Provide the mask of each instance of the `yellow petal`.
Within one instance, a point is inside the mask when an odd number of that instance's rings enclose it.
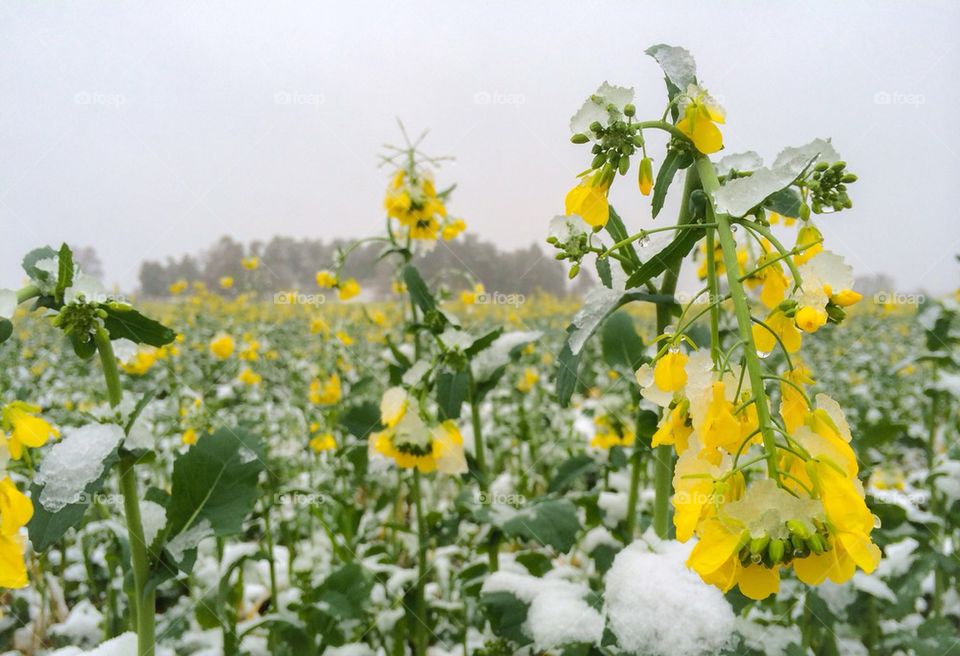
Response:
[[[739,590],[747,597],[756,600],[761,600],[779,591],[780,578],[778,569],[767,568],[761,565],[752,564],[741,569],[738,579]]]

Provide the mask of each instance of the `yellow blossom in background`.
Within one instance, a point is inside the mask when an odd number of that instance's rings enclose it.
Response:
[[[262,376],[256,373],[248,367],[244,367],[238,376],[238,380],[243,383],[250,386],[259,385],[262,380]]]
[[[319,453],[319,452],[336,449],[337,445],[335,437],[330,433],[325,433],[312,437],[309,443],[310,448],[315,452]]]
[[[461,291],[460,298],[461,303],[465,305],[474,305],[477,301],[477,297],[485,293],[485,286],[481,283],[476,283],[472,289]]]
[[[354,278],[350,278],[340,282],[338,296],[341,301],[346,301],[355,297],[361,293],[361,288],[358,282]]]
[[[590,442],[590,447],[608,450],[614,446],[631,447],[635,442],[635,434],[631,429],[620,422],[607,416],[600,416],[594,419],[595,428],[595,432]]]
[[[170,293],[174,295],[178,295],[182,293],[188,289],[189,285],[186,280],[181,279],[171,284],[168,289]]]
[[[210,352],[216,357],[220,359],[227,359],[232,355],[235,349],[235,340],[228,334],[219,332],[209,344]]]
[[[310,320],[309,330],[311,334],[329,334],[331,330],[329,324],[321,317],[317,316]]]
[[[234,278],[230,276],[224,276],[219,279],[219,284],[220,288],[225,290],[230,289],[234,286]]]
[[[183,444],[190,445],[196,444],[198,437],[197,433],[195,429],[191,427],[186,429],[183,433],[181,437]]]
[[[244,269],[249,270],[256,270],[260,265],[260,261],[258,257],[254,256],[250,257],[241,259],[241,264]]]
[[[333,288],[337,283],[337,279],[335,274],[328,270],[322,270],[317,272],[315,277],[316,283],[320,288]]]
[[[341,398],[342,393],[340,377],[335,373],[322,382],[318,379],[314,379],[311,383],[309,389],[309,398],[311,403],[319,405],[331,405],[337,403]]]
[[[36,416],[41,410],[39,406],[21,401],[13,401],[4,406],[0,415],[4,432],[0,433],[6,440],[6,446],[11,458],[17,460],[21,458],[25,447],[38,448],[44,445],[51,437],[59,437],[59,431],[43,418]]]
[[[466,230],[466,224],[464,220],[460,219],[456,219],[443,227],[441,234],[443,240],[448,241],[456,238],[460,234]]]
[[[537,371],[530,367],[526,367],[522,376],[515,386],[521,393],[527,393],[531,391],[533,387],[539,380],[539,375]]]
[[[131,360],[124,362],[120,362],[120,368],[126,373],[133,375],[143,375],[150,370],[160,356],[159,350],[151,348],[149,349],[139,348]]]
[[[354,339],[350,335],[345,332],[341,330],[336,332],[335,337],[345,346],[350,346],[354,344]]]

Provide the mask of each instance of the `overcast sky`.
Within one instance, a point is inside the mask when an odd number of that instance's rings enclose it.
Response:
[[[724,134],[728,152],[754,149],[770,160],[782,147],[829,135],[860,181],[851,188],[855,209],[820,221],[829,248],[847,257],[859,274],[890,273],[901,288],[946,292],[960,285],[958,194],[960,187],[960,48],[960,4],[953,2],[546,2],[500,1],[374,2],[2,2],[0,12],[0,288],[20,283],[19,260],[29,247],[62,242],[96,247],[105,265],[107,281],[132,290],[142,260],[198,252],[226,233],[243,242],[279,234],[327,238],[361,236],[381,229],[384,173],[376,168],[381,144],[400,140],[394,117],[401,117],[412,132],[430,128],[426,150],[458,158],[439,172],[440,184],[459,183],[450,208],[482,236],[509,248],[544,241],[550,217],[562,212],[564,193],[589,160],[588,151],[569,142],[568,119],[602,80],[637,88],[639,115],[659,117],[664,101],[661,71],[642,51],[655,42],[686,46],[697,57],[700,78],[728,110]],[[632,229],[650,224],[648,207],[630,178],[611,195]]]

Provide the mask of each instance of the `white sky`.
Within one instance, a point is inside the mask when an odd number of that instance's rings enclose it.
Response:
[[[132,289],[142,260],[199,251],[226,233],[244,242],[280,234],[328,238],[360,236],[381,229],[384,174],[375,167],[381,144],[400,141],[394,117],[402,118],[412,133],[430,127],[426,150],[458,157],[440,172],[439,183],[458,182],[451,209],[482,236],[510,248],[545,239],[549,219],[562,211],[564,193],[589,160],[588,150],[569,144],[568,119],[602,80],[636,87],[640,116],[660,116],[664,100],[661,72],[642,50],[660,41],[687,47],[697,57],[701,79],[728,110],[725,140],[729,152],[752,149],[771,159],[781,147],[828,135],[861,180],[852,188],[855,209],[820,221],[829,248],[846,256],[858,274],[889,273],[901,288],[945,292],[958,286],[960,145],[959,2],[525,2],[517,0],[449,2],[20,2],[0,1],[0,287],[21,281],[18,263],[24,252],[45,242],[95,246],[104,262],[108,281]],[[650,224],[648,207],[629,176],[615,187],[612,198],[632,229]]]

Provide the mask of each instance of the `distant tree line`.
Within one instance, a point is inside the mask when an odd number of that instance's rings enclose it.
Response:
[[[229,295],[245,292],[265,294],[283,290],[309,290],[315,288],[315,275],[318,270],[333,268],[336,248],[348,246],[350,242],[276,236],[267,242],[255,242],[245,245],[225,235],[211,247],[199,254],[168,259],[164,262],[147,261],[142,264],[139,276],[141,294],[148,297],[167,297],[171,285],[178,281],[201,282],[210,290]],[[580,294],[596,282],[583,271],[574,285],[568,283],[565,268],[547,249],[536,244],[513,251],[504,251],[492,243],[468,234],[451,242],[438,242],[434,250],[415,256],[415,263],[423,276],[433,282],[443,282],[452,290],[465,289],[478,281],[490,292],[529,294],[543,292],[555,295]],[[351,251],[342,276],[356,278],[370,297],[383,297],[390,293],[393,264],[379,259],[385,247],[381,242],[369,242]],[[245,270],[241,261],[252,256],[258,257],[261,263],[255,271]],[[220,283],[222,278],[232,278],[235,284],[229,289],[222,289]]]

